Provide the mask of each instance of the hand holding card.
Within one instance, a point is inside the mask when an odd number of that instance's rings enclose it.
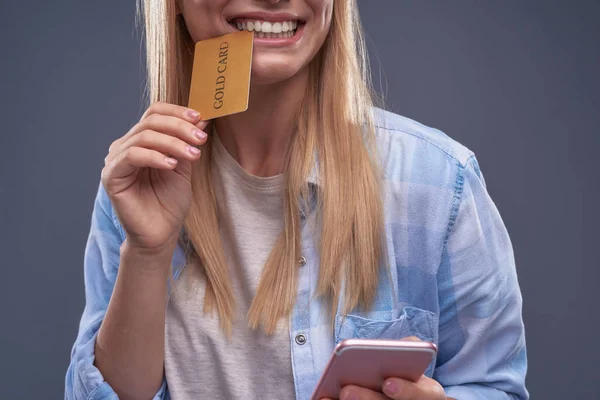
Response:
[[[245,111],[248,107],[248,103],[254,32],[241,31],[201,41],[196,43],[188,107],[200,111],[202,120],[207,120]]]

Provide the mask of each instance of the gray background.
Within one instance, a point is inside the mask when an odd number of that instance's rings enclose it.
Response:
[[[600,324],[597,297],[600,265],[597,252],[599,212],[598,165],[600,92],[599,3],[594,1],[514,0],[497,1],[365,0],[359,1],[371,48],[376,86],[387,93],[388,108],[443,130],[476,152],[493,198],[499,208],[513,240],[523,295],[530,365],[528,385],[534,399],[590,399],[596,391],[599,353],[595,333]],[[124,134],[141,116],[142,73],[139,36],[134,32],[134,1],[85,2],[72,0],[24,1],[2,1],[0,12],[0,85],[1,149],[0,166],[2,286],[0,293],[0,397],[8,399],[57,399],[63,396],[64,377],[84,300],[82,261],[92,207],[105,154],[111,141]]]

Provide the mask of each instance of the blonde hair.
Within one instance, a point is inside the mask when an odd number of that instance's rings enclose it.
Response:
[[[369,308],[377,290],[379,266],[385,262],[383,236],[383,211],[380,169],[376,160],[369,76],[364,39],[355,0],[335,0],[330,31],[321,49],[309,65],[309,82],[298,118],[297,132],[288,149],[285,169],[284,208],[284,228],[264,267],[262,276],[248,314],[249,325],[254,329],[261,327],[269,334],[273,332],[279,319],[290,315],[296,299],[298,261],[301,256],[301,209],[311,201],[308,178],[318,159],[319,183],[315,217],[318,222],[318,247],[320,258],[320,269],[316,295],[328,300],[331,318],[335,317],[337,304],[343,299],[345,313],[355,308]],[[182,20],[176,13],[175,0],[140,0],[137,14],[143,16],[145,31],[148,100],[186,105],[192,64],[193,43]],[[185,222],[185,231],[201,263],[206,279],[204,312],[217,311],[223,331],[230,335],[234,309],[234,299],[224,252],[219,233],[215,195],[210,176],[210,146],[203,146],[203,156],[193,167],[193,201]]]

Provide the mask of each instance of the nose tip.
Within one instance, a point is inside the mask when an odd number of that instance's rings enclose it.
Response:
[[[280,0],[262,0],[269,4],[270,4],[274,5],[279,3],[282,1]]]

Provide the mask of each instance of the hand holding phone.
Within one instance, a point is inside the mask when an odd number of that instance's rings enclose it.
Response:
[[[379,392],[387,378],[399,378],[416,382],[423,374],[433,359],[437,351],[435,344],[428,342],[404,340],[379,340],[349,339],[341,342],[337,345],[311,398],[313,400],[319,400],[323,398],[338,399],[342,388],[347,385],[353,385]]]

